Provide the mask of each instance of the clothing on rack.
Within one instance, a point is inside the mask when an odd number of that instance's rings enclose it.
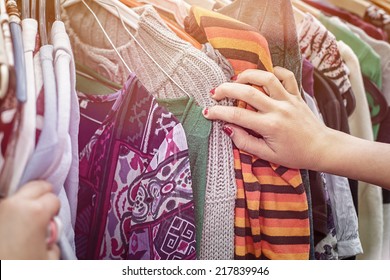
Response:
[[[155,59],[159,65],[164,65],[164,69],[168,75],[190,94],[200,106],[204,107],[216,104],[209,94],[210,90],[227,81],[224,73],[219,66],[202,52],[180,39],[168,29],[151,6],[145,6],[134,10],[140,14],[139,30],[136,35],[137,40],[146,50],[149,54],[153,54]],[[236,194],[236,185],[234,177],[234,165],[232,144],[230,138],[222,131],[223,123],[214,121],[209,140],[209,155],[207,167],[207,182],[205,203],[203,231],[200,255],[200,259],[232,259],[234,252],[234,202]],[[82,27],[87,25],[93,28],[98,28],[88,12],[81,6],[75,5],[63,11],[63,18],[73,46],[75,58],[81,63],[87,65],[102,75],[120,84],[127,74],[123,65],[118,59],[117,54],[105,43],[105,39],[97,34],[91,35]],[[157,98],[177,98],[185,96],[184,92],[173,83],[150,59],[134,40],[128,40],[129,36],[122,28],[119,20],[112,17],[105,11],[90,3],[105,27],[115,27],[123,33],[112,39],[121,51],[121,54],[145,87],[150,92]],[[218,103],[222,105],[232,105],[232,101],[227,100]],[[79,40],[78,34],[84,39]],[[69,15],[73,16],[71,22]]]
[[[226,99],[217,102],[212,97],[212,90],[249,68],[272,72],[275,65],[293,71],[303,98],[315,116],[328,127],[371,141],[389,142],[390,120],[388,113],[390,97],[388,82],[390,11],[376,0],[357,11],[333,1],[312,0],[296,1],[225,0],[209,1],[112,1],[108,4],[88,0],[61,2],[60,16],[55,16],[53,1],[47,1],[45,23],[42,11],[38,21],[26,12],[25,1],[0,1],[1,24],[0,38],[0,196],[6,197],[31,180],[45,180],[52,184],[54,193],[62,203],[58,216],[64,227],[58,242],[62,259],[188,259],[308,259],[325,260],[390,258],[389,195],[376,186],[327,173],[286,168],[263,160],[236,148],[223,130],[225,122],[207,120],[203,115],[203,109],[216,105],[234,106],[255,110],[243,101]],[[48,32],[46,41],[43,31],[45,26]],[[23,21],[19,17],[19,10],[23,10]],[[267,94],[263,88],[255,86],[263,94]]]
[[[309,224],[307,198],[299,171],[272,164],[252,156],[238,149],[234,149],[237,187],[237,193],[235,217],[235,259],[257,258],[268,259],[290,258],[307,259],[309,251],[309,242],[310,228]],[[199,8],[193,7],[185,22],[186,31],[202,43],[209,42],[229,60],[237,74],[247,69],[258,69],[272,71],[272,64],[266,40],[250,26],[221,15]],[[288,196],[291,203],[291,209],[283,203]],[[242,108],[251,108],[242,102],[237,105]],[[289,228],[287,233],[286,227],[295,228],[294,234]],[[283,236],[289,236],[290,242],[284,239]],[[282,195],[281,187],[286,190]],[[232,48],[236,43],[236,49]],[[237,46],[242,46],[241,50]]]
[[[95,104],[107,102],[114,103],[110,112],[101,111],[98,116],[81,119],[81,127],[94,125],[96,132],[92,135],[80,133],[79,137],[90,139],[80,154],[80,187],[78,195],[78,207],[76,225],[76,242],[77,256],[82,259],[190,259],[196,258],[195,243],[194,206],[191,185],[191,178],[186,137],[182,126],[173,115],[157,105],[154,99],[140,83],[133,74],[120,92],[105,96],[81,96],[82,116],[88,116],[89,111],[97,113],[93,108]],[[102,119],[101,125],[90,121],[94,118]]]

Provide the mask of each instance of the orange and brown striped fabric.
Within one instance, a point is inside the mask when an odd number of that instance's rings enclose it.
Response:
[[[260,159],[235,148],[234,151],[237,193],[235,212],[235,259],[309,259],[309,247],[310,231],[307,199],[299,170],[286,168]],[[232,18],[198,7],[192,7],[189,15],[185,21],[185,30],[202,44],[208,42],[224,56],[228,59],[237,74],[247,69],[259,69],[273,72],[271,57],[266,39],[253,28]],[[238,107],[253,109],[240,100]]]

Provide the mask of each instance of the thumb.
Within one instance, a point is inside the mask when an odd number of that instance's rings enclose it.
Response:
[[[256,156],[260,158],[271,162],[274,155],[274,151],[268,146],[264,139],[255,137],[251,135],[244,129],[238,126],[230,124],[226,124],[224,127],[225,134],[226,132],[232,140],[237,148],[248,153]]]
[[[59,245],[54,244],[50,246],[52,247],[50,249],[49,247],[47,254],[49,255],[47,255],[49,260],[59,260],[60,256],[60,250],[58,246]]]
[[[40,197],[47,193],[50,193],[52,189],[51,184],[45,181],[31,181],[21,187],[19,191],[18,190],[17,195],[20,195],[21,197],[35,199]]]

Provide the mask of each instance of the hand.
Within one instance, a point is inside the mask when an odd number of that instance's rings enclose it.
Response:
[[[325,151],[324,142],[324,137],[330,133],[328,128],[316,118],[304,101],[301,96],[293,73],[281,67],[275,67],[274,74],[259,70],[247,70],[238,75],[235,83],[225,83],[215,89],[213,98],[218,101],[225,98],[240,99],[255,108],[257,112],[235,107],[215,106],[203,111],[206,118],[212,120],[221,120],[227,122],[224,130],[232,139],[237,148],[257,156],[262,159],[292,168],[316,169],[321,156],[318,152]],[[258,138],[251,135],[244,128],[250,129],[262,136]],[[263,93],[251,85],[261,86],[267,94]]]
[[[57,197],[51,191],[51,185],[43,181],[34,181],[25,185],[14,195],[2,200],[0,204],[0,259],[59,259],[60,253],[58,246],[55,244],[46,244],[48,226],[51,220],[58,212],[60,208],[60,203]]]

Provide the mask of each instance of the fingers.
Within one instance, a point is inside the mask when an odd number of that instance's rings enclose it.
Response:
[[[217,100],[221,100],[227,98],[235,99],[244,101],[249,104],[256,109],[260,111],[267,111],[272,110],[274,101],[266,95],[260,91],[253,87],[248,85],[237,83],[224,83],[215,89],[215,91],[211,93],[213,98]]]
[[[250,84],[259,86],[263,87],[269,96],[277,100],[281,100],[285,99],[286,94],[283,86],[276,76],[270,72],[259,70],[250,69],[243,72],[239,74],[237,78],[236,83],[246,84]]]
[[[261,133],[260,129],[262,125],[259,121],[263,116],[259,113],[245,109],[236,107],[222,106],[217,106],[212,107],[204,109],[203,113],[205,117],[210,120],[221,120],[230,123],[253,130],[259,133]]]
[[[288,92],[293,95],[298,96],[300,96],[298,85],[296,81],[295,76],[292,72],[284,68],[276,66],[275,68],[274,66],[274,72],[275,76],[279,79],[286,90]]]
[[[51,260],[59,260],[60,256],[60,249],[58,245],[54,244],[52,244],[49,249],[47,253],[48,255],[48,259]]]
[[[37,202],[41,204],[45,211],[45,214],[49,215],[47,217],[50,219],[57,215],[60,209],[60,202],[56,195],[55,195],[52,193],[47,193],[42,196],[41,196]]]
[[[26,198],[38,198],[47,193],[51,192],[52,189],[51,184],[45,181],[32,181],[22,186],[18,193],[16,194]]]
[[[270,147],[265,143],[264,139],[255,137],[251,135],[243,129],[237,126],[231,124],[227,124],[224,128],[225,133],[229,135],[237,148],[248,153],[256,156],[262,159],[271,161],[273,157],[274,153]],[[230,136],[229,133],[229,128],[230,130]]]

